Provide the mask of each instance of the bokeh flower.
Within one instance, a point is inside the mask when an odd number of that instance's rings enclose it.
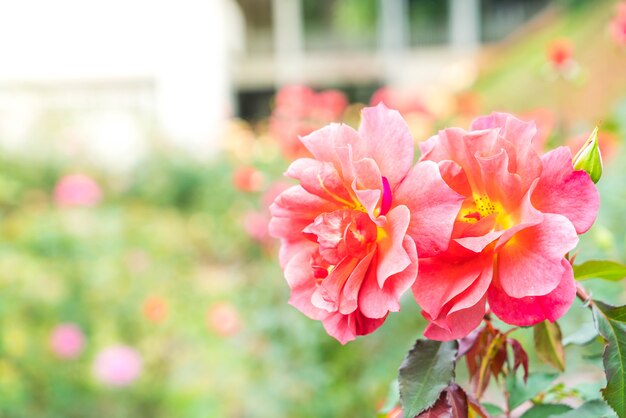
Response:
[[[599,195],[587,172],[573,170],[571,151],[566,147],[560,147],[539,157],[531,143],[537,135],[535,124],[521,121],[508,114],[495,114],[475,120],[470,131],[454,128],[444,130],[421,145],[422,160],[437,162],[447,183],[466,198],[455,223],[451,244],[446,252],[428,259],[420,259],[420,273],[413,287],[413,292],[425,318],[430,322],[425,332],[428,339],[449,340],[463,337],[480,324],[486,311],[487,302],[495,315],[509,324],[527,326],[546,320],[555,321],[569,309],[576,292],[571,265],[564,257],[578,242],[577,235],[586,232],[595,220],[599,206]]]
[[[64,359],[72,359],[77,357],[83,351],[85,339],[83,333],[79,326],[75,324],[68,323],[58,325],[53,331],[50,337],[50,348],[57,357]]]
[[[235,170],[233,174],[233,183],[236,189],[243,192],[256,192],[260,190],[263,186],[265,179],[265,177],[262,172],[252,167],[247,166],[243,166]]]
[[[104,349],[98,353],[93,365],[93,370],[95,378],[102,383],[110,386],[119,387],[127,386],[134,382],[141,374],[143,362],[141,356],[134,348],[124,345],[116,345]]]
[[[163,298],[159,296],[150,296],[144,300],[142,307],[142,311],[145,318],[154,323],[161,323],[167,318],[168,312],[168,306],[167,301]]]
[[[219,302],[211,306],[207,311],[206,320],[208,328],[217,334],[223,337],[229,337],[235,335],[240,331],[242,326],[240,317],[237,308],[228,302]]]
[[[304,136],[329,123],[339,121],[349,102],[344,94],[336,90],[326,90],[318,93],[308,87],[299,85],[284,86],[276,95],[274,107],[270,120],[270,134],[278,140],[282,151],[287,158],[292,159],[310,155],[299,139],[300,136]]]
[[[380,105],[363,109],[361,125],[358,132],[346,125],[332,124],[301,139],[314,158],[297,159],[288,169],[286,175],[301,182],[280,194],[271,208],[270,233],[281,240],[279,259],[291,291],[290,303],[312,319],[321,320],[327,332],[342,343],[372,332],[384,322],[388,313],[400,309],[399,298],[415,280],[418,256],[433,256],[447,248],[454,218],[463,198],[445,184],[435,163],[426,162],[413,165],[414,151],[413,141],[406,124],[398,112]]]
[[[610,33],[613,39],[618,45],[622,46],[626,46],[626,1],[622,1],[617,4],[617,11],[615,16],[612,20],[609,26]]]
[[[375,106],[382,103],[388,108],[398,110],[406,119],[406,116],[413,113],[420,114],[427,116],[432,116],[423,99],[417,92],[404,89],[399,89],[385,86],[380,88],[374,92],[370,100],[370,105]]]
[[[574,49],[573,44],[567,39],[558,39],[553,41],[548,45],[547,52],[547,57],[548,61],[555,70],[559,72],[565,71],[573,64]]]
[[[90,177],[83,174],[70,174],[61,178],[55,187],[54,194],[54,199],[57,205],[63,207],[92,207],[98,204],[102,197],[102,192],[100,186]]]

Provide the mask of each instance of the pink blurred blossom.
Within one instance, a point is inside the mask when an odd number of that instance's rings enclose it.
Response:
[[[419,94],[414,91],[409,91],[391,88],[392,87],[382,87],[375,91],[370,100],[370,105],[374,106],[382,103],[389,108],[397,110],[405,117],[409,114],[415,113],[430,116],[431,114]]]
[[[548,61],[555,70],[560,73],[568,72],[575,63],[574,58],[574,47],[570,40],[566,39],[556,39],[549,44],[546,52]]]
[[[100,186],[90,177],[83,174],[70,174],[61,178],[55,187],[54,194],[54,199],[57,205],[63,207],[92,207],[96,205],[101,201],[102,193]]]
[[[123,345],[115,345],[104,349],[98,354],[94,362],[93,369],[94,375],[96,379],[105,384],[110,386],[121,387],[127,386],[134,382],[140,375],[142,370],[142,359],[139,353],[131,347]]]
[[[53,331],[50,338],[50,347],[56,356],[63,359],[70,359],[75,358],[82,352],[84,345],[84,334],[78,325],[69,323],[68,324],[59,324]]]
[[[308,87],[299,85],[285,86],[276,94],[275,107],[270,118],[270,134],[280,142],[282,152],[289,159],[310,155],[297,137],[308,134],[330,122],[339,121],[349,102],[344,94],[336,90],[328,90],[317,93]]]
[[[626,1],[623,1],[617,4],[617,12],[615,16],[611,22],[609,26],[610,33],[612,37],[617,44],[621,46],[626,46]]]
[[[267,249],[273,248],[275,240],[269,234],[268,225],[270,221],[270,217],[269,207],[278,195],[291,186],[288,182],[279,181],[272,184],[263,194],[261,198],[261,210],[247,212],[244,216],[244,222],[243,224],[245,232],[254,240]]]
[[[236,169],[233,175],[233,183],[236,189],[243,192],[255,192],[259,191],[262,187],[265,179],[263,173],[253,167],[248,166],[244,166]]]
[[[219,302],[209,308],[207,312],[206,321],[208,328],[223,337],[227,337],[235,335],[240,331],[242,326],[238,310],[235,306],[228,302]]]

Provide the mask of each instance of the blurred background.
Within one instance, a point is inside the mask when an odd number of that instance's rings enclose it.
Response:
[[[403,113],[418,143],[445,126],[467,127],[474,116],[504,110],[537,122],[539,133],[535,145],[540,152],[562,144],[577,150],[597,123],[606,170],[600,184],[603,207],[594,228],[581,240],[579,260],[602,257],[626,262],[624,138],[626,134],[626,6],[614,0],[167,0],[53,1],[0,1],[0,417],[376,417],[404,355],[425,325],[409,294],[400,313],[392,315],[377,332],[343,347],[325,333],[320,323],[309,320],[287,304],[288,289],[276,260],[276,243],[267,235],[268,205],[289,183],[281,175],[292,159],[307,154],[296,138],[335,120],[357,126],[361,107],[381,101]],[[601,343],[568,349],[569,371],[554,392],[578,402],[602,387]],[[617,283],[587,282],[594,296],[623,304],[624,288]],[[561,323],[565,336],[593,320],[577,304]],[[515,331],[521,341],[532,343],[532,332]],[[459,366],[459,381],[463,383],[464,364]],[[544,367],[531,359],[531,369]]]

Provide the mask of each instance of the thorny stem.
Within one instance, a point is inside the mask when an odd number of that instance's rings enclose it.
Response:
[[[582,286],[578,283],[575,285],[577,286],[576,295],[582,302],[590,307],[593,302],[592,298],[591,297]]]

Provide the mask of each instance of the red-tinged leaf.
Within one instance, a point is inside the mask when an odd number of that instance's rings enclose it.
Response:
[[[476,328],[470,334],[463,338],[459,339],[459,347],[457,355],[457,359],[462,357],[468,353],[475,345],[479,337],[482,333],[484,329]]]
[[[447,396],[448,402],[451,407],[452,417],[455,418],[467,418],[469,409],[468,405],[467,396],[464,390],[453,382],[447,390]]]
[[[509,345],[512,347],[514,357],[514,361],[513,372],[516,373],[519,367],[522,366],[524,370],[524,383],[526,383],[528,379],[528,373],[529,363],[528,356],[526,352],[519,341],[510,337],[508,340]]]
[[[415,418],[454,418],[454,415],[452,415],[452,410],[447,398],[447,391],[443,391],[440,396],[434,404],[434,405],[429,408],[417,416]]]
[[[468,416],[476,416],[480,418],[492,418],[480,402],[474,398],[470,395],[467,395],[467,399],[469,408],[468,412],[469,412]]]
[[[498,375],[502,373],[503,367],[507,359],[507,342],[508,341],[504,340],[500,348],[495,354],[491,362],[490,368],[492,373],[493,377],[497,379]]]
[[[483,357],[485,356],[490,343],[493,338],[493,336],[487,328],[483,328],[477,336],[474,343],[466,353],[466,362],[470,379],[474,383],[477,379],[477,377]]]
[[[491,365],[498,353],[502,348],[503,345],[506,341],[504,335],[498,334],[491,340],[486,353],[482,358],[479,371],[478,372],[474,384],[474,388],[477,400],[481,397],[488,385],[491,374]]]

